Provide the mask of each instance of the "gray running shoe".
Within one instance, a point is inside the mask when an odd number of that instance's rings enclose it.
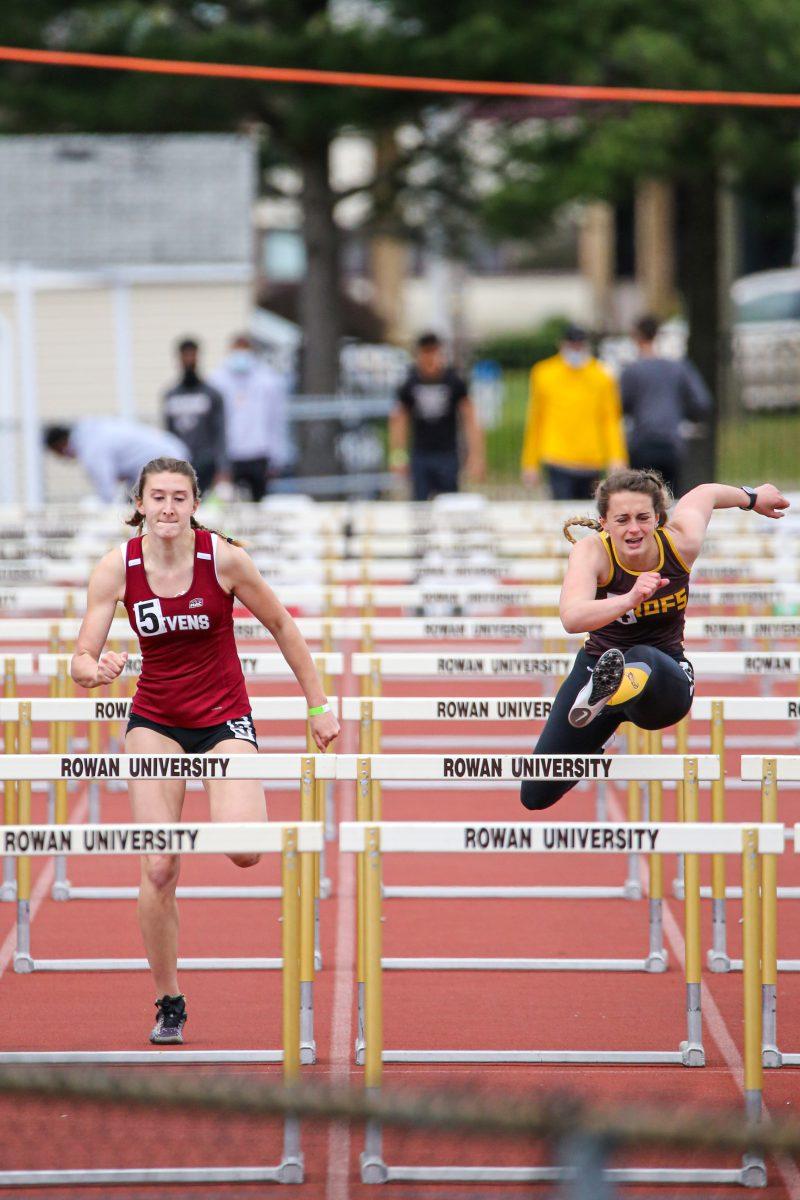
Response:
[[[574,727],[581,728],[589,724],[602,710],[617,690],[623,678],[625,665],[624,655],[619,649],[610,648],[599,657],[589,680],[577,695],[568,716],[569,723]]]
[[[156,1022],[150,1034],[150,1042],[154,1044],[183,1044],[183,1028],[187,1019],[185,1000],[184,995],[174,996],[166,995],[156,1001],[157,1015]]]

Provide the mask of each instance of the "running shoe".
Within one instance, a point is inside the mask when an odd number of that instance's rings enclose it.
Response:
[[[156,1001],[157,1015],[156,1022],[150,1034],[150,1042],[154,1044],[183,1044],[183,1028],[187,1019],[185,1000],[184,995],[174,996],[166,995]]]
[[[591,722],[607,704],[617,690],[623,678],[625,663],[624,655],[619,649],[610,648],[599,657],[589,680],[578,694],[569,712],[568,719],[572,726],[582,728]]]

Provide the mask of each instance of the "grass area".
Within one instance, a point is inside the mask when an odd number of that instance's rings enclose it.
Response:
[[[718,433],[717,462],[717,477],[724,480],[769,481],[788,489],[800,489],[800,409],[792,412],[749,413],[722,418]],[[487,459],[489,482],[496,485],[511,485],[519,481],[519,463],[527,404],[528,373],[507,371],[505,375],[505,394],[499,421],[494,429],[487,431]]]

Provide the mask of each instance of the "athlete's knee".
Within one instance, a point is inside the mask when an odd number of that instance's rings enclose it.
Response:
[[[557,786],[539,783],[534,781],[525,781],[521,784],[520,799],[523,806],[530,811],[537,811],[546,809],[554,805],[570,789]]]
[[[261,858],[261,854],[232,854],[228,855],[229,859],[238,867],[243,868],[247,868],[252,867],[259,863]]]
[[[180,873],[180,860],[178,855],[147,855],[143,861],[143,878],[154,889],[159,892],[165,892],[174,891]]]

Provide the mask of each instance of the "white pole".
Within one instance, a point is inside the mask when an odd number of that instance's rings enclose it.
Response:
[[[18,499],[16,494],[17,480],[17,431],[15,423],[13,365],[13,339],[10,321],[0,313],[0,501],[4,504],[15,504]]]
[[[118,278],[114,283],[113,295],[115,338],[115,370],[118,414],[124,419],[135,420],[135,405],[133,381],[133,363],[131,329],[130,285]]]
[[[28,508],[40,508],[44,500],[43,473],[43,452],[41,440],[36,369],[35,321],[35,287],[34,274],[29,266],[20,266],[16,276],[16,304],[17,308],[22,416],[22,427],[24,442],[25,488],[25,502]]]

